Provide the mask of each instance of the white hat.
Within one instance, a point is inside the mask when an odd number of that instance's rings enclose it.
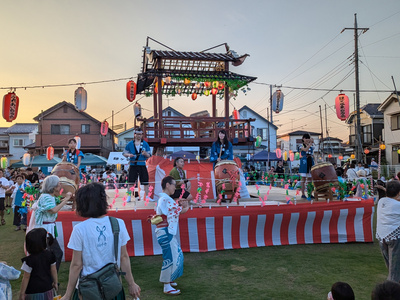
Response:
[[[92,169],[91,172],[96,172],[96,169]]]
[[[366,174],[365,170],[361,170],[363,169],[359,170],[356,172],[357,176],[361,177],[365,177],[366,175]]]

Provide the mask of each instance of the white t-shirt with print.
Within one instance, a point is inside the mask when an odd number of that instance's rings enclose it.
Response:
[[[0,184],[5,187],[8,187],[6,188],[0,188],[0,198],[5,198],[5,192],[7,191],[5,190],[9,188],[9,182],[5,177],[1,177],[0,180]]]
[[[68,245],[68,248],[78,251],[82,251],[82,258],[83,264],[82,275],[84,276],[93,273],[100,269],[105,265],[111,262],[115,262],[114,249],[114,238],[110,221],[108,216],[98,218],[91,218],[75,225],[72,232]],[[120,267],[120,261],[121,247],[127,244],[130,238],[123,220],[117,218],[120,227],[117,262]]]

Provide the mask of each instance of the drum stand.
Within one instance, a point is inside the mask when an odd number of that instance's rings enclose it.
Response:
[[[333,193],[331,189],[326,190],[326,189],[324,190],[315,190],[314,193],[315,200],[318,201],[323,199],[333,201]]]
[[[238,184],[237,183],[233,190],[232,191],[232,187],[231,183],[226,183],[226,190],[223,195],[223,197],[226,195],[231,197],[223,198],[219,204],[220,206],[222,202],[222,200],[228,201],[229,199],[229,203],[232,203],[232,201],[237,190],[238,186]],[[218,196],[222,190],[222,185],[217,185],[216,190]],[[237,205],[239,205],[239,196],[237,199]],[[217,195],[217,199],[218,199],[218,197]]]

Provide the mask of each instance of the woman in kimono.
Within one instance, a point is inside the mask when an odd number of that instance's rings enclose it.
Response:
[[[306,179],[311,179],[311,168],[314,164],[314,160],[313,155],[314,148],[312,147],[313,143],[313,140],[308,133],[307,133],[303,135],[302,139],[303,145],[299,146],[298,150],[300,153],[300,162],[299,173],[301,177],[301,190],[302,196],[300,197],[306,199],[305,192],[305,187]],[[309,197],[314,198],[312,195]]]
[[[155,231],[156,232],[157,240],[162,249],[163,257],[163,262],[160,277],[160,282],[164,283],[163,293],[171,295],[178,295],[182,292],[174,287],[177,287],[176,279],[183,275],[183,264],[184,260],[183,253],[177,240],[176,235],[179,224],[179,218],[180,214],[187,212],[188,208],[187,200],[180,203],[174,200],[170,197],[175,192],[176,182],[172,176],[165,176],[161,183],[163,192],[159,194],[158,204],[156,210],[156,214],[162,217],[162,221],[156,225],[157,227]]]
[[[219,161],[224,160],[233,160],[233,148],[232,143],[228,141],[227,135],[225,130],[221,129],[218,133],[218,139],[212,144],[210,158],[210,162],[214,163],[214,167]]]

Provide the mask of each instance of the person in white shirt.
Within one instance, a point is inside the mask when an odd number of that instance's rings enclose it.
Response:
[[[62,299],[77,299],[79,293],[76,286],[80,273],[83,277],[97,271],[107,264],[115,262],[114,247],[114,238],[110,220],[107,214],[108,205],[107,200],[107,196],[104,186],[99,183],[89,183],[78,190],[76,194],[76,212],[80,216],[88,219],[74,226],[67,248],[74,250],[70,267],[69,278],[66,292]],[[135,282],[132,274],[130,261],[126,246],[130,238],[123,220],[117,218],[119,226],[118,247],[117,263],[122,272],[126,273],[125,278],[128,284],[129,294],[136,299],[140,296],[140,288]],[[119,299],[125,299],[125,294],[123,288],[116,298]]]
[[[386,197],[380,199],[377,206],[377,218],[376,237],[379,241],[379,243],[384,260],[389,272],[387,279],[397,282],[400,281],[400,181],[392,181],[387,183],[386,192]]]
[[[0,169],[0,213],[1,225],[5,225],[6,223],[4,218],[5,204],[5,195],[6,191],[9,187],[9,181],[4,177],[3,176],[3,169]]]
[[[352,163],[350,164],[350,168],[346,170],[346,172],[347,180],[351,182],[358,179],[358,177],[355,169],[355,165],[356,164]]]

